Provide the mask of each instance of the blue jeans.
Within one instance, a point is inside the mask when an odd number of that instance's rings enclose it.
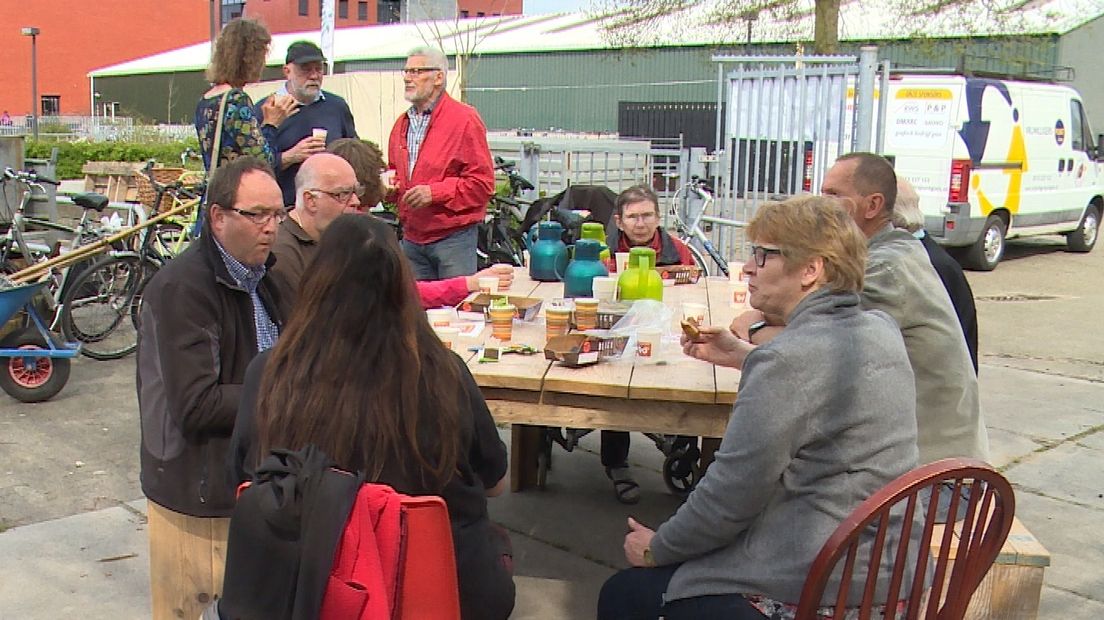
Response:
[[[411,264],[416,280],[440,280],[460,276],[473,275],[477,270],[477,232],[478,224],[472,224],[437,241],[427,244],[419,244],[403,239],[402,246],[404,252]]]
[[[630,568],[619,572],[606,581],[600,593],[597,612],[597,620],[655,620],[662,617],[668,620],[764,620],[765,616],[756,609],[740,594],[731,594],[695,597],[664,603],[663,596],[678,565],[671,565],[654,568]]]

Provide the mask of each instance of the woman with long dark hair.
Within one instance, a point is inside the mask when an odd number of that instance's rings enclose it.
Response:
[[[363,472],[367,481],[384,483],[405,494],[442,496],[448,505],[456,554],[463,618],[507,618],[514,604],[514,586],[508,562],[508,538],[488,520],[486,498],[505,489],[506,451],[479,390],[463,361],[443,345],[425,318],[410,270],[391,228],[375,218],[351,214],[336,218],[321,237],[317,254],[303,278],[296,306],[276,346],[255,359],[248,372],[235,430],[236,458],[252,467],[273,448],[299,450],[311,444],[324,452],[343,469]]]

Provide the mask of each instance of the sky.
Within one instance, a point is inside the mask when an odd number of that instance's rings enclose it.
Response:
[[[586,9],[589,2],[588,0],[523,0],[523,12],[527,15],[546,13],[569,12],[580,11]]]

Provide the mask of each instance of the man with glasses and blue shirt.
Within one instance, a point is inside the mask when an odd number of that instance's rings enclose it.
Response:
[[[148,499],[148,523],[154,618],[199,617],[204,602],[221,592],[223,560],[229,520],[235,503],[236,484],[228,469],[229,445],[246,368],[256,354],[275,345],[283,319],[279,297],[267,276],[278,228],[286,216],[280,189],[268,164],[245,155],[220,166],[211,177],[207,195],[209,208],[201,237],[154,275],[144,291],[138,333],[137,388],[142,440],[140,449],[142,490]]]
[[[484,219],[488,202],[495,189],[493,167],[484,124],[475,109],[450,97],[446,92],[448,59],[439,49],[420,47],[409,53],[403,72],[404,98],[413,104],[395,123],[388,141],[388,162],[395,171],[394,184],[386,189],[397,203],[404,236],[402,246],[412,265],[415,277],[420,280],[436,280],[475,274],[477,267],[477,227]]]
[[[297,113],[290,116],[277,128],[274,148],[280,153],[277,163],[277,180],[282,191],[285,205],[295,205],[295,178],[300,166],[308,157],[325,151],[327,144],[341,138],[357,138],[352,112],[346,101],[336,94],[322,90],[322,83],[327,70],[327,62],[320,48],[309,41],[298,41],[289,45],[283,70],[286,81],[274,95],[291,95],[299,105]],[[255,111],[257,118],[263,122],[262,107],[268,98],[256,102]]]

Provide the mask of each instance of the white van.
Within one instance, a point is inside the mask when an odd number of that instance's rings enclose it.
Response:
[[[967,267],[991,271],[1001,259],[1007,238],[1034,235],[1065,234],[1070,252],[1090,252],[1096,241],[1104,200],[1104,170],[1078,93],[1067,85],[954,75],[902,75],[890,79],[884,137],[884,154],[894,161],[896,172],[916,186],[928,233],[941,244],[962,250],[956,253]]]

